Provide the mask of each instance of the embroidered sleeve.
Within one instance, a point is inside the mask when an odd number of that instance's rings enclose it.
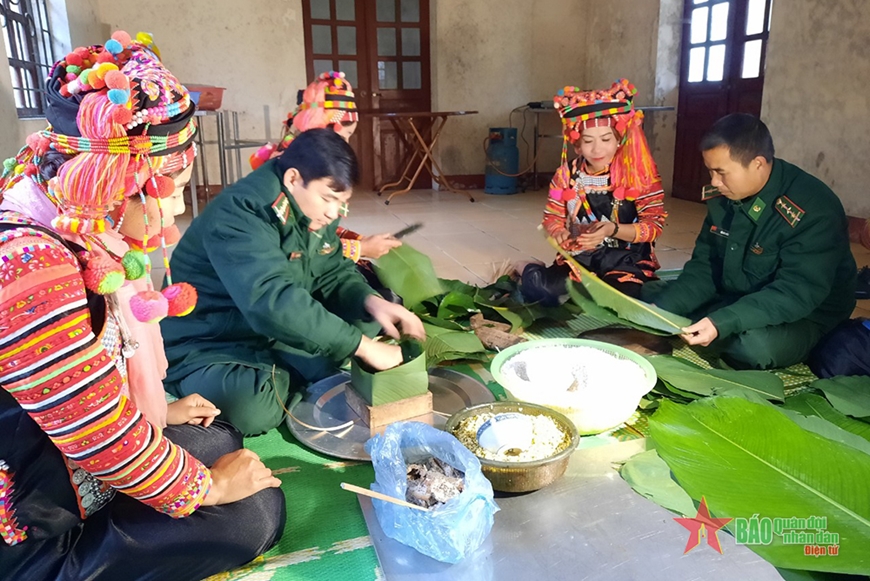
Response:
[[[650,188],[635,200],[635,205],[639,221],[635,225],[636,234],[633,243],[653,242],[661,234],[667,214],[664,208],[664,192],[661,187],[661,181],[655,181]]]
[[[11,499],[13,491],[13,476],[7,464],[0,458],[0,537],[8,546],[13,546],[27,539],[27,526],[19,527],[12,505]]]
[[[343,256],[350,259],[354,262],[358,262],[361,257],[361,242],[358,240],[345,238],[341,238],[342,252]]]
[[[95,477],[116,489],[175,518],[187,516],[197,509],[208,492],[211,482],[210,472],[202,463],[164,437],[160,428],[151,424],[127,397],[121,394],[123,379],[92,328],[83,280],[73,255],[55,240],[37,235],[10,240],[8,232],[0,242],[0,324],[3,330],[0,340],[0,383],[48,436],[61,452]]]
[[[551,236],[562,230],[567,229],[567,205],[563,193],[566,190],[570,189],[570,175],[567,166],[562,166],[555,173],[550,183],[549,196],[544,211],[542,224],[548,234]]]

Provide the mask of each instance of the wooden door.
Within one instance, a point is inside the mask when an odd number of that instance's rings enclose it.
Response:
[[[371,114],[377,111],[429,111],[431,107],[429,0],[303,0],[307,76],[311,80],[324,71],[339,70],[344,72],[354,89],[361,116],[360,124],[351,142],[360,160],[362,171],[362,188],[371,189],[401,173],[407,149],[388,121],[374,119]],[[430,187],[427,182],[416,187]]]
[[[729,113],[742,112],[760,115],[764,65],[770,18],[771,0],[685,0],[685,6],[681,56],[681,75],[678,104],[673,187],[673,195],[678,198],[701,202],[700,190],[710,179],[698,149],[702,136],[716,120]]]

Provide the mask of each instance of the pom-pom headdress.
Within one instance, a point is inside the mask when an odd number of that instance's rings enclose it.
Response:
[[[562,120],[563,128],[563,145],[561,163],[557,176],[569,176],[567,153],[569,144],[577,144],[585,128],[599,126],[613,127],[619,141],[619,146],[610,166],[610,180],[616,200],[633,200],[659,177],[642,128],[643,113],[634,108],[633,99],[638,90],[625,78],[616,80],[609,89],[593,91],[583,91],[576,87],[564,87],[554,98],[554,104]],[[575,193],[568,186],[568,182],[563,179],[564,183],[551,184],[550,196],[559,199],[572,199]]]
[[[359,122],[359,115],[352,87],[342,72],[331,71],[323,73],[304,90],[299,91],[297,99],[297,108],[287,116],[284,128],[284,134],[279,144],[266,144],[251,156],[249,160],[253,169],[256,169],[266,161],[284,151],[295,136],[310,129],[323,128],[333,125],[339,131],[341,123]]]
[[[58,231],[81,235],[87,245],[93,243],[105,247],[96,236],[111,224],[108,214],[119,203],[126,205],[129,198],[137,195],[144,205],[146,196],[163,199],[175,190],[174,180],[166,176],[191,164],[196,151],[192,144],[196,128],[194,117],[195,108],[186,89],[161,63],[150,35],[140,33],[134,41],[127,32],[117,31],[104,45],[77,48],[52,67],[47,86],[47,112],[48,128],[31,136],[17,157],[6,161],[0,183],[0,192],[25,177],[31,177],[58,208],[58,215],[51,223]],[[119,278],[135,279],[150,274],[150,262],[145,254],[133,250],[113,267],[87,253],[85,279],[88,289],[105,295],[117,289]],[[148,321],[158,320],[168,311],[185,314],[193,308],[196,293],[184,286],[172,285],[167,263],[167,276],[173,298],[181,297],[185,304],[168,307],[133,309]],[[41,160],[49,149],[72,157],[58,168],[56,176],[46,183],[39,170]],[[162,302],[149,292],[137,302],[147,306]],[[165,232],[160,233],[166,264]],[[148,248],[146,212],[146,236],[140,247]]]

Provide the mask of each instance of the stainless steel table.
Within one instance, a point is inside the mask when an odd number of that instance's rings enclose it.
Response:
[[[360,495],[359,499],[386,581],[510,581],[514,580],[655,581],[731,581],[735,579],[758,581],[783,581],[775,568],[744,546],[736,546],[732,536],[723,532],[718,533],[724,554],[719,554],[704,542],[684,556],[688,531],[673,520],[675,515],[635,493],[614,469],[614,465],[645,449],[645,440],[635,440],[575,451],[565,475],[551,486],[532,493],[495,498],[502,511],[495,514],[495,525],[487,540],[476,552],[455,565],[440,563],[385,536],[378,523],[369,498]]]

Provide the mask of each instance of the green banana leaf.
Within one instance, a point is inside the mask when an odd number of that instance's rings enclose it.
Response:
[[[437,318],[450,320],[467,316],[478,311],[477,307],[472,296],[458,291],[451,291],[442,298],[438,306]]]
[[[831,440],[838,442],[853,448],[865,454],[870,455],[870,442],[859,436],[846,430],[827,420],[815,415],[805,415],[794,410],[782,407],[777,407],[777,409],[786,415],[801,427],[809,431]]]
[[[423,313],[419,313],[418,316],[423,322],[439,327],[451,330],[462,331],[467,331],[468,329],[459,323],[453,320],[440,319],[440,318],[431,316]]]
[[[353,358],[351,362],[351,384],[370,405],[380,405],[419,395],[425,394],[429,388],[427,358],[422,345],[416,340],[404,340],[400,343],[404,362],[398,366],[390,369],[379,371],[374,371],[357,358]]]
[[[858,574],[870,571],[870,495],[866,486],[870,479],[870,456],[856,453],[854,449],[804,430],[772,405],[753,403],[737,397],[720,396],[698,400],[684,407],[664,400],[649,422],[651,434],[660,457],[667,463],[679,484],[695,501],[704,496],[713,516],[750,519],[755,514],[760,518],[827,517],[827,531],[839,534],[839,557],[811,558],[804,556],[802,545],[785,545],[781,536],[775,534],[770,545],[749,545],[751,549],[778,567]]]
[[[787,398],[784,405],[786,409],[792,410],[807,416],[816,416],[828,421],[843,429],[864,439],[870,441],[870,424],[852,418],[838,411],[824,398],[815,394],[805,392],[795,396]]]
[[[659,378],[657,384],[658,389],[656,391],[664,396],[676,401],[678,403],[689,403],[704,396],[699,394],[677,388],[668,382]],[[677,398],[671,397],[675,395]]]
[[[548,241],[566,260],[576,272],[580,275],[582,284],[598,305],[614,310],[618,315],[635,323],[673,335],[680,334],[683,328],[693,324],[690,319],[674,314],[642,301],[629,297],[600,279],[581,265],[551,237],[547,237]]]
[[[643,452],[632,457],[620,468],[619,472],[622,477],[636,492],[663,507],[683,516],[694,516],[696,512],[696,507],[690,496],[672,479],[668,465],[658,455],[655,449]]]
[[[648,356],[647,359],[655,368],[657,376],[666,383],[682,391],[690,392],[705,396],[723,394],[731,390],[745,391],[751,392],[768,400],[782,401],[784,397],[784,388],[782,380],[773,373],[764,371],[741,371],[714,369],[703,369],[687,361],[668,355]]]
[[[839,376],[831,378],[817,380],[809,385],[823,392],[835,409],[850,416],[870,419],[870,377],[864,376]]]
[[[443,328],[424,323],[427,338],[425,344],[427,358],[429,365],[434,365],[443,361],[468,358],[480,359],[480,355],[485,355],[485,348],[477,336],[472,332],[462,332]]]
[[[378,259],[374,264],[375,271],[384,286],[396,292],[403,300],[405,306],[410,308],[422,301],[441,294],[445,292],[435,272],[429,257],[404,243]]]
[[[671,334],[657,329],[638,324],[634,322],[619,316],[611,310],[596,303],[587,292],[583,286],[573,281],[569,280],[567,286],[569,297],[574,304],[581,308],[584,314],[595,318],[611,325],[619,325],[636,329],[650,334],[662,336],[667,336]]]
[[[777,571],[784,581],[866,581],[867,577],[857,577],[832,573],[826,573],[814,571],[798,570],[791,569],[777,568]]]
[[[457,292],[468,295],[474,295],[478,288],[459,280],[438,278],[440,283],[445,292]]]

